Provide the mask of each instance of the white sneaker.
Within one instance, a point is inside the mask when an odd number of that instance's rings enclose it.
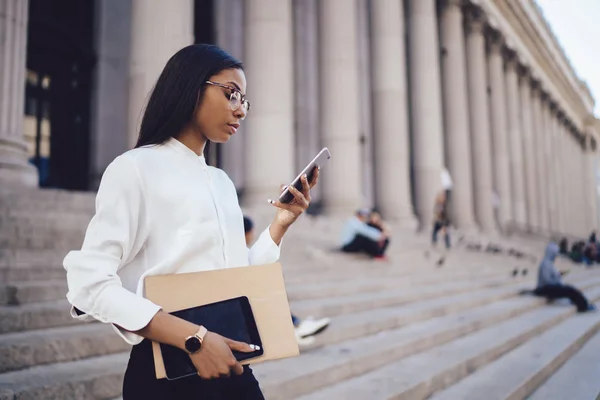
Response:
[[[316,340],[314,336],[303,337],[299,336],[297,332],[296,333],[296,339],[299,346],[308,346],[312,345],[315,341]]]
[[[330,323],[330,318],[323,318],[316,320],[309,318],[301,320],[300,324],[295,328],[297,336],[304,338],[308,337],[313,336],[320,333],[326,329]]]

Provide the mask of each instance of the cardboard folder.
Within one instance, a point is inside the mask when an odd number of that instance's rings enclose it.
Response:
[[[148,299],[162,307],[163,311],[168,313],[242,296],[248,297],[263,345],[264,352],[262,356],[242,362],[242,364],[258,363],[263,361],[296,356],[299,352],[291,317],[281,263],[271,264],[169,275],[149,276],[145,278],[145,294]],[[159,343],[152,343],[156,375],[158,379],[166,378],[166,374]]]

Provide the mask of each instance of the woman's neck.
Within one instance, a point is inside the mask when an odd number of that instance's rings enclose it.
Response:
[[[190,130],[184,130],[177,138],[180,142],[193,151],[199,156],[203,155],[204,149],[206,144],[206,140],[197,133]]]

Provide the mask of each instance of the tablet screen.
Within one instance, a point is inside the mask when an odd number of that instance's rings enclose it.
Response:
[[[219,334],[230,339],[260,346],[260,350],[251,353],[233,352],[236,359],[240,361],[259,356],[263,354],[263,347],[247,296],[239,297],[175,312],[170,314],[199,325],[203,325],[208,330]],[[176,379],[186,376],[198,374],[188,354],[184,351],[170,345],[160,344],[161,351],[168,379]]]

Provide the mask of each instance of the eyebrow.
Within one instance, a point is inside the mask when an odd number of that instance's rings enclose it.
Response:
[[[241,89],[240,86],[236,83],[232,81],[228,81],[227,83],[229,83],[236,87],[241,93]]]

